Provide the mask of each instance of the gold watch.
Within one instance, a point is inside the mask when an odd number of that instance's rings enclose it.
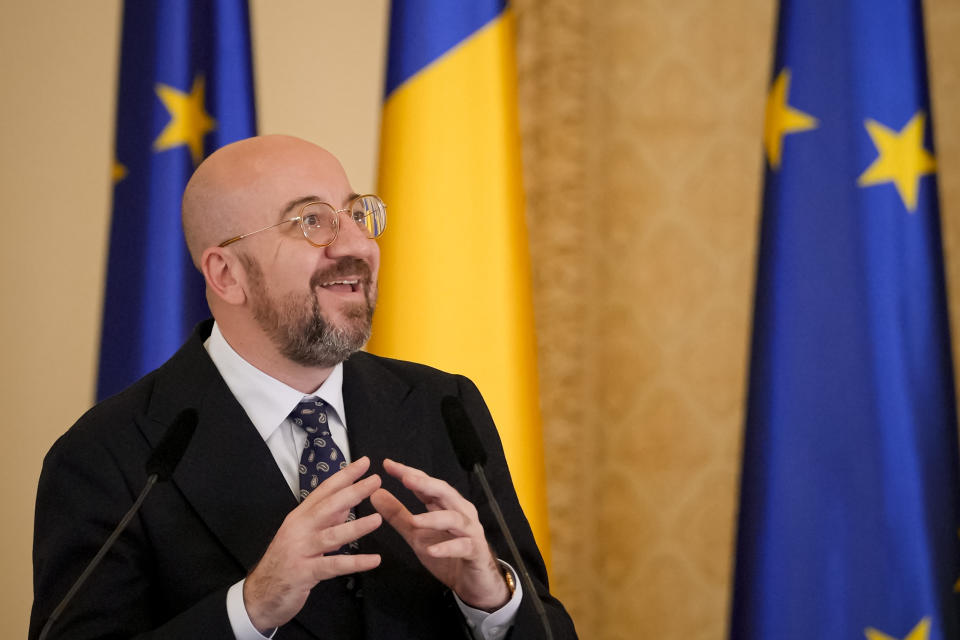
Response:
[[[510,598],[512,598],[514,594],[516,589],[516,585],[514,579],[513,573],[506,567],[502,567],[503,575],[505,581],[509,591]]]

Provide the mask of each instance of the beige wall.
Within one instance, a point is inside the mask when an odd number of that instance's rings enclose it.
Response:
[[[760,135],[775,8],[769,0],[608,0],[601,5],[587,0],[516,0],[521,114],[538,336],[555,589],[571,611],[585,640],[649,637],[715,640],[725,636],[762,157]],[[93,387],[107,224],[120,1],[4,3],[0,34],[0,193],[6,209],[0,250],[5,347],[0,386],[6,443],[0,450],[4,523],[0,529],[0,615],[10,636],[24,636],[30,600],[30,546],[34,492],[43,452],[90,403]],[[324,143],[341,157],[358,190],[373,189],[387,0],[252,2],[260,131],[291,133]],[[926,5],[945,236],[954,322],[960,309],[960,64],[960,8],[954,0],[928,0]],[[610,207],[623,213],[622,228],[600,237],[592,215]],[[586,479],[565,462],[584,447],[602,464]]]
[[[11,621],[11,635],[24,638],[31,597],[30,562],[33,499],[42,456],[57,434],[90,404],[105,240],[117,38],[117,8],[114,2],[61,4],[7,2],[0,28],[0,85],[3,99],[0,103],[0,189],[4,208],[1,258],[4,352],[0,389],[5,447],[0,448],[1,490],[4,513],[0,562],[4,568],[0,584],[0,614]]]

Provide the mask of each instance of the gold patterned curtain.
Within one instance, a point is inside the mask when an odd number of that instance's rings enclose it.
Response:
[[[711,640],[726,638],[739,486],[740,452],[763,164],[761,137],[777,5],[763,0],[607,0],[515,0],[528,221],[530,226],[553,557],[553,587],[572,612],[583,640],[643,638]],[[960,310],[960,225],[953,216],[960,199],[960,6],[951,0],[925,2],[934,122],[952,317]],[[595,463],[585,476],[585,460]]]

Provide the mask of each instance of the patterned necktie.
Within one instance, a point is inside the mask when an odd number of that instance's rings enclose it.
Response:
[[[307,432],[300,461],[299,468],[300,498],[305,499],[311,491],[326,479],[347,465],[345,458],[331,437],[323,401],[315,398],[304,398],[289,416],[291,420]]]
[[[299,468],[300,500],[304,500],[320,483],[348,465],[342,452],[333,441],[327,422],[324,401],[311,397],[301,401],[289,416],[295,425],[302,427],[306,432]],[[350,553],[358,550],[358,542],[352,541],[340,549],[337,553]],[[355,520],[355,514],[351,508],[347,520]]]

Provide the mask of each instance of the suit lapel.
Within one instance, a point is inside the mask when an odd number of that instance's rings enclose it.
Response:
[[[219,380],[224,390],[208,394],[199,410],[200,419],[194,445],[189,448],[174,479],[189,501],[228,550],[239,560],[246,571],[250,570],[260,558],[288,513],[297,506],[297,502],[263,440],[223,382]]]
[[[245,571],[250,570],[259,559],[286,515],[297,503],[265,443],[231,393],[201,345],[209,331],[209,325],[202,325],[190,340],[160,371],[148,411],[140,425],[153,445],[179,411],[190,406],[198,411],[197,429],[172,479],[195,511]]]
[[[398,378],[364,353],[357,353],[345,363],[343,389],[345,411],[347,415],[347,429],[352,459],[356,459],[364,455],[371,457],[373,472],[382,473],[382,462],[385,457],[396,457],[398,453],[417,449],[412,445],[417,436],[418,425],[404,409],[404,403],[411,391],[410,385]]]

